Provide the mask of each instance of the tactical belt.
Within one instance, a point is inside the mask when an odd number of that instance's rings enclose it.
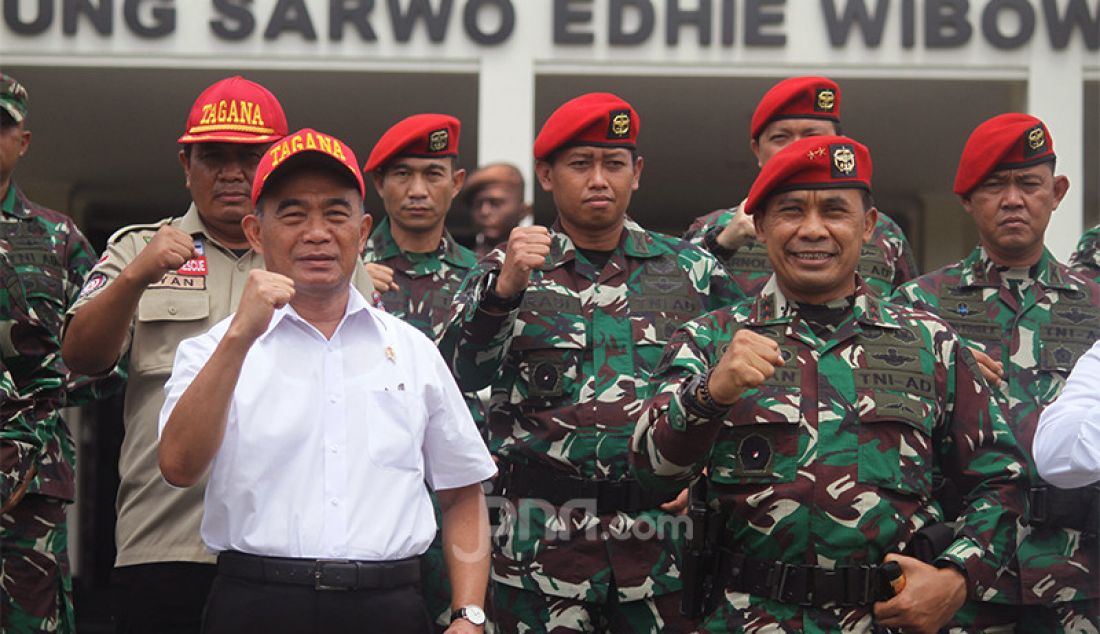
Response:
[[[219,574],[258,582],[310,586],[319,591],[336,590],[383,589],[418,584],[421,577],[421,566],[420,557],[391,561],[374,562],[343,560],[317,560],[260,556],[232,551],[224,551],[218,554],[217,569]]]
[[[1061,489],[1049,486],[1032,487],[1028,493],[1030,510],[1029,523],[1034,526],[1045,526],[1075,529],[1093,536],[1100,534],[1100,488],[1096,485],[1071,489]]]
[[[826,567],[811,565],[795,565],[755,558],[723,549],[718,588],[725,587],[737,591],[786,603],[818,607],[829,605],[850,606],[869,606],[875,602],[890,599],[889,582],[880,565]]]
[[[500,493],[509,498],[530,498],[543,500],[554,506],[560,506],[568,503],[577,504],[587,500],[595,500],[596,515],[618,512],[633,513],[654,508],[675,498],[677,493],[659,493],[643,488],[635,479],[625,479],[613,481],[601,479],[588,479],[567,475],[544,466],[531,464],[521,465],[508,463],[501,476]]]

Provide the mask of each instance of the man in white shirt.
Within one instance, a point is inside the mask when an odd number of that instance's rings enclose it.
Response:
[[[455,384],[432,342],[407,324],[371,307],[349,283],[372,223],[363,209],[364,184],[351,148],[332,137],[306,128],[271,147],[258,166],[251,194],[257,212],[242,222],[252,247],[264,256],[265,269],[251,272],[236,315],[179,346],[160,419],[159,465],[166,480],[176,486],[192,486],[210,469],[201,532],[207,548],[218,553],[218,573],[206,607],[204,632],[338,632],[343,631],[430,632],[430,623],[419,588],[420,558],[437,530],[424,481],[434,488],[443,509],[442,531],[455,611],[449,633],[481,632],[488,567],[488,519],[480,483],[496,471]]]
[[[1049,483],[1062,488],[1073,488],[1091,485],[1100,486],[1100,378],[1100,342],[1096,342],[1076,363],[1059,398],[1044,410],[1040,417],[1033,445],[1034,459],[1041,476]],[[1100,524],[1100,508],[1093,508],[1092,513]]]

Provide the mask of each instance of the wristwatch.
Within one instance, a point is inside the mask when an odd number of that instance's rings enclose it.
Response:
[[[502,297],[495,290],[495,286],[498,275],[498,271],[492,271],[484,276],[482,283],[479,289],[479,304],[483,308],[506,313],[516,309],[521,305],[523,298],[523,292],[511,297]]]
[[[476,605],[467,605],[452,612],[451,617],[451,624],[459,619],[465,619],[474,625],[481,626],[485,624],[486,620],[486,615],[483,609]]]

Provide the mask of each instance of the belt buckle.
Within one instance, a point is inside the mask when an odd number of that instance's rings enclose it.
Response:
[[[326,560],[316,560],[314,567],[314,589],[318,591],[348,591],[357,583],[358,573],[358,568],[354,562],[346,559],[330,559]],[[351,573],[349,579],[347,573]]]
[[[778,568],[773,568],[769,577],[776,576],[774,571],[778,570],[778,575],[777,583],[771,583],[772,579],[769,579],[769,586],[771,586],[770,598],[777,601],[784,602],[783,596],[785,591],[787,582],[791,573],[797,566],[779,562],[780,564]]]

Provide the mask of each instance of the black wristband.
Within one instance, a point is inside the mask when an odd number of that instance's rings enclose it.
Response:
[[[502,312],[511,312],[521,305],[524,293],[522,291],[514,296],[510,297],[504,297],[498,294],[495,290],[495,283],[498,276],[495,271],[486,275],[484,279],[480,302],[479,304],[481,308]]]
[[[697,374],[684,385],[681,395],[681,400],[688,413],[706,419],[714,419],[722,417],[728,412],[730,406],[723,406],[715,401],[709,391],[707,384],[711,375],[711,371],[701,374]]]
[[[718,243],[717,237],[724,228],[721,226],[716,226],[707,230],[703,235],[703,245],[712,255],[721,260],[727,259],[735,254],[737,250],[727,248]]]

